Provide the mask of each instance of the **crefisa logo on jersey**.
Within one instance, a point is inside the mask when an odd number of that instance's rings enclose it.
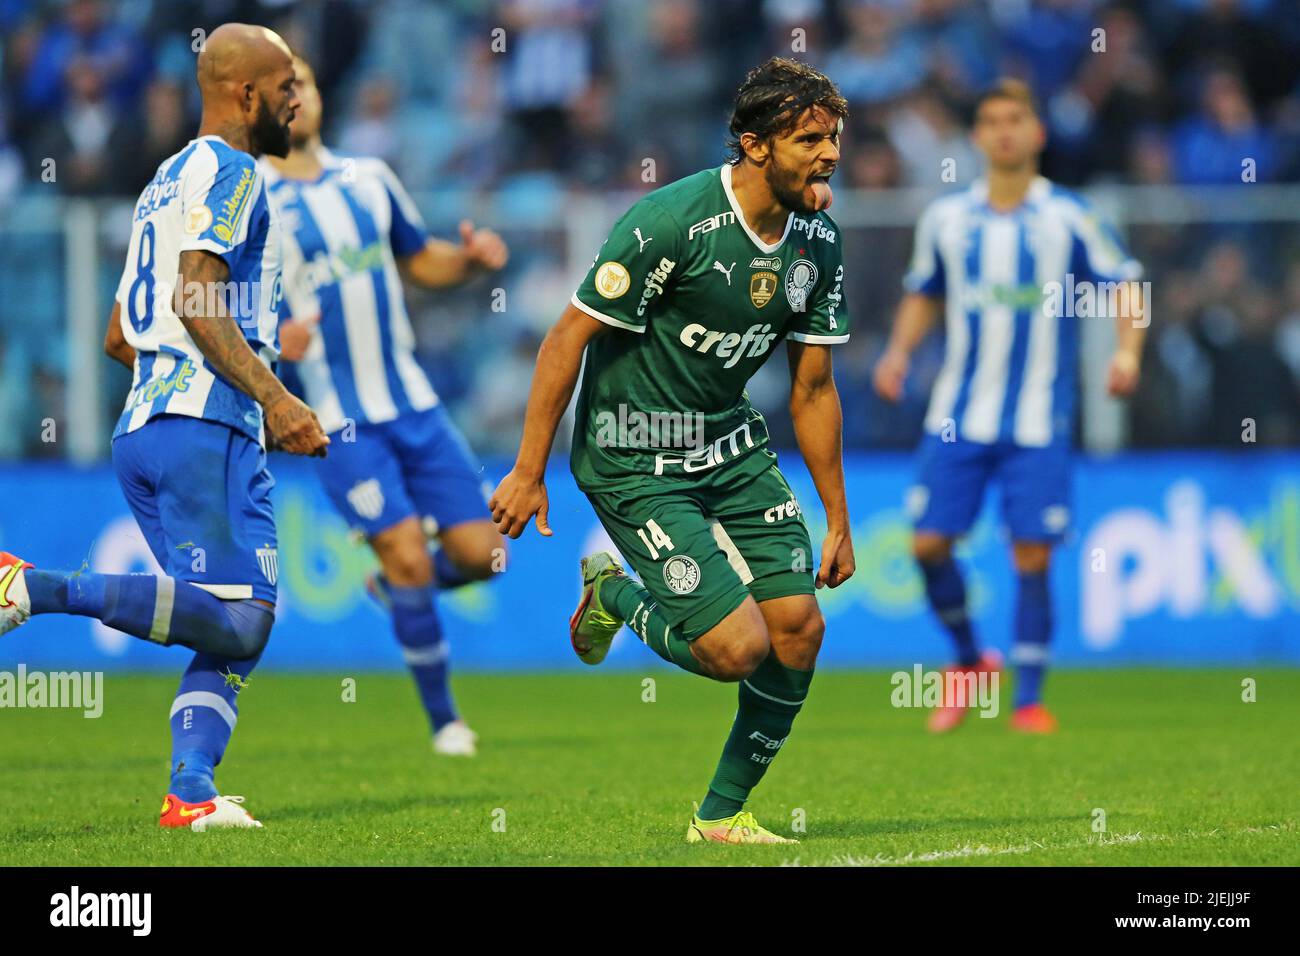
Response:
[[[785,289],[788,301],[792,310],[796,312],[806,312],[808,298],[817,279],[818,273],[816,266],[810,260],[801,258],[794,261],[787,272],[785,280]]]
[[[820,218],[806,219],[796,217],[792,225],[792,232],[804,232],[810,239],[814,238],[823,239],[832,245],[836,240],[836,234],[834,230],[827,228]]]
[[[651,270],[645,278],[645,287],[636,311],[638,316],[643,316],[650,301],[655,295],[664,293],[664,285],[675,266],[675,262],[665,257],[660,260],[657,267]]]

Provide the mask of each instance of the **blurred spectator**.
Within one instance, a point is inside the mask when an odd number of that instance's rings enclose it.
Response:
[[[989,22],[981,4],[975,0],[916,0],[910,33],[928,53],[929,69],[948,91],[979,90],[991,84],[998,74],[1000,40]]]
[[[720,149],[717,140],[724,99],[719,96],[719,81],[714,62],[701,45],[700,9],[697,0],[665,0],[651,7],[648,26],[648,55],[655,69],[636,72],[634,85],[627,91],[631,100],[629,112],[639,129],[652,129],[667,116],[680,116],[672,125],[672,150],[681,168],[692,169],[720,162]]]
[[[1294,48],[1288,54],[1279,30],[1263,18],[1269,6],[1257,3],[1247,5],[1239,0],[1201,0],[1196,9],[1188,13],[1169,43],[1167,55],[1168,66],[1176,74],[1193,75],[1199,63],[1225,62],[1237,65],[1244,73],[1249,94],[1264,104],[1292,90],[1300,74]],[[1281,17],[1298,17],[1294,3],[1284,0],[1276,6]]]
[[[1158,129],[1149,127],[1135,134],[1128,156],[1128,170],[1130,178],[1136,183],[1147,185],[1168,184],[1172,178],[1172,162],[1167,137]]]
[[[978,176],[984,162],[972,144],[965,124],[935,86],[930,85],[917,90],[891,114],[888,124],[888,134],[900,158],[905,182],[909,185],[936,187],[952,184],[968,184]],[[943,173],[950,168],[954,178],[943,178]]]
[[[1011,71],[1022,75],[1030,82],[1041,102],[1046,103],[1067,84],[1078,68],[1092,41],[1091,2],[1087,0],[1029,0],[1023,13],[1008,23],[1005,37]]]
[[[401,169],[402,146],[396,106],[396,98],[392,83],[384,76],[374,76],[366,80],[359,89],[353,113],[346,121],[338,141],[341,149],[346,154],[380,158],[395,168]]]
[[[902,166],[898,152],[884,132],[878,128],[863,124],[857,124],[845,135],[840,168],[849,185],[854,188],[876,190],[895,188],[902,184]]]
[[[49,26],[42,36],[27,71],[23,91],[23,108],[35,114],[58,111],[72,93],[69,80],[77,74],[69,71],[76,59],[85,60],[99,76],[109,101],[120,110],[130,107],[140,94],[151,72],[152,62],[147,48],[138,34],[119,21],[115,21],[103,0],[68,0],[63,4],[62,19]]]
[[[562,169],[569,131],[568,109],[593,79],[595,52],[591,28],[600,10],[595,0],[504,0],[497,11],[505,28],[505,52],[502,72],[503,106],[512,134],[507,148],[518,169]]]
[[[1104,31],[1105,52],[1085,58],[1077,76],[1071,85],[1087,113],[1086,127],[1073,143],[1078,147],[1079,164],[1068,179],[1080,183],[1091,176],[1119,177],[1124,173],[1138,132],[1161,120],[1164,107],[1164,91],[1158,61],[1136,12],[1126,7],[1114,7],[1100,13],[1099,28]]]
[[[1207,439],[1213,443],[1229,445],[1242,441],[1243,430],[1249,421],[1255,424],[1256,441],[1267,444],[1296,440],[1300,414],[1295,384],[1275,345],[1274,319],[1279,304],[1251,271],[1244,251],[1234,243],[1224,242],[1211,249],[1202,268],[1204,296],[1198,321],[1210,356],[1212,370],[1211,413]]]
[[[925,75],[925,52],[918,37],[903,30],[901,4],[882,4],[877,0],[851,0],[846,16],[849,33],[847,41],[827,58],[825,69],[851,104],[876,105],[901,97],[919,86]]]
[[[54,181],[61,192],[70,195],[102,195],[114,192],[109,143],[123,121],[108,100],[103,74],[95,62],[85,57],[76,57],[65,68],[65,90],[59,107],[34,138],[28,161],[34,177],[41,177],[49,160],[53,160]]]
[[[0,246],[0,405],[30,424],[56,411],[63,394],[63,236],[39,179],[45,157],[55,159],[59,193],[134,199],[161,162],[193,136],[198,113],[193,56],[203,31],[229,19],[271,25],[313,60],[325,100],[325,139],[343,152],[383,157],[417,197],[435,233],[451,237],[462,215],[505,229],[513,246],[512,264],[499,281],[511,308],[488,312],[484,288],[410,298],[419,350],[445,400],[484,451],[512,451],[536,343],[599,241],[601,229],[573,214],[585,192],[610,197],[611,206],[720,161],[731,99],[745,72],[773,53],[806,59],[832,75],[852,103],[838,177],[851,189],[942,191],[971,181],[981,164],[968,138],[969,106],[993,77],[1010,70],[1031,80],[1050,132],[1043,171],[1068,185],[1201,183],[1240,187],[1247,157],[1260,181],[1300,182],[1300,14],[1291,0],[495,0],[0,0],[0,225],[10,225]],[[1240,443],[1240,418],[1256,419],[1261,442],[1300,441],[1300,237],[1291,223],[1198,224],[1175,218],[1127,230],[1154,282],[1155,318],[1141,396],[1129,406],[1138,444]],[[836,356],[849,446],[912,445],[941,353],[939,335],[918,351],[903,404],[884,408],[869,389],[869,371],[884,341],[911,242],[910,227],[853,224],[841,204],[850,252],[845,279],[855,336]],[[102,289],[116,285],[123,249],[110,249],[128,209],[105,214]],[[779,404],[788,385],[782,363],[772,362],[753,390]],[[0,455],[49,452],[0,433]],[[794,440],[781,414],[771,420],[777,444]],[[119,401],[122,376],[110,369],[104,391]]]
[[[108,149],[111,160],[109,187],[114,194],[128,196],[139,193],[153,177],[160,163],[183,148],[195,134],[194,122],[186,115],[184,94],[181,88],[170,81],[158,80],[151,84],[145,94],[143,114],[117,126],[109,140]]]
[[[1175,131],[1172,142],[1174,169],[1177,181],[1187,183],[1237,183],[1275,178],[1277,171],[1276,142],[1271,133],[1257,122],[1255,111],[1239,75],[1229,70],[1217,69],[1206,75],[1202,90],[1200,112],[1182,122]],[[1253,180],[1243,180],[1247,161],[1253,161]]]

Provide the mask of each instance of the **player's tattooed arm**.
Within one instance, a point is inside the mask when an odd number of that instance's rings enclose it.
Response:
[[[399,269],[406,280],[423,287],[434,289],[458,285],[485,271],[499,271],[508,261],[508,248],[499,235],[492,230],[475,228],[467,219],[459,224],[460,244],[438,239],[429,239],[423,247],[416,252],[399,260]]]
[[[905,295],[898,308],[888,345],[878,361],[873,372],[873,384],[878,394],[887,401],[896,402],[901,398],[912,354],[933,327],[943,308],[943,299],[914,291]]]
[[[129,369],[133,370],[135,361],[135,349],[127,343],[121,324],[121,313],[120,304],[115,302],[111,312],[105,337],[104,348],[106,354],[121,363]]]
[[[570,304],[548,333],[540,347],[527,405],[522,439],[515,465],[498,486],[489,502],[489,507],[500,532],[516,539],[522,534],[531,518],[536,514],[539,533],[551,537],[548,521],[548,500],[544,482],[544,471],[558,425],[568,405],[578,378],[584,351],[589,341],[609,328]]]
[[[787,346],[791,383],[789,407],[797,443],[826,512],[827,530],[816,580],[816,587],[838,587],[854,573],[855,566],[842,463],[842,410],[832,371],[831,347],[788,341]]]
[[[255,354],[233,317],[228,314],[223,290],[230,277],[229,267],[219,255],[203,250],[186,250],[180,256],[180,280],[176,294],[176,312],[191,338],[207,360],[226,380],[259,403],[264,409],[267,434],[274,445],[290,453],[323,457],[329,442],[310,408],[290,393],[266,364]]]

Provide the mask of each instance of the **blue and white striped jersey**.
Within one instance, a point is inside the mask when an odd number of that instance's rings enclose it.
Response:
[[[279,211],[284,228],[286,317],[319,318],[306,354],[296,367],[308,400],[327,434],[342,428],[346,421],[377,423],[390,421],[407,412],[428,410],[439,402],[436,393],[414,357],[415,338],[406,308],[396,257],[416,253],[426,242],[426,230],[417,208],[386,163],[376,159],[342,158],[321,150],[323,173],[311,181],[284,178],[264,161],[272,201]]]
[[[184,415],[223,423],[261,442],[262,410],[254,400],[227,382],[207,363],[177,315],[175,298],[181,252],[204,249],[222,256],[230,268],[227,288],[181,289],[182,309],[191,314],[208,315],[220,295],[255,353],[271,367],[278,356],[278,327],[281,290],[281,241],[276,217],[268,204],[264,181],[252,156],[229,146],[220,136],[210,135],[192,141],[182,150],[162,163],[136,203],[126,264],[116,294],[125,340],[137,351],[133,383],[113,437],[136,430],[158,414]]]
[[[998,213],[987,202],[987,183],[981,179],[966,190],[935,200],[923,213],[916,230],[914,255],[903,285],[907,290],[945,298],[946,350],[944,363],[935,383],[925,422],[926,432],[942,433],[947,420],[954,421],[959,438],[980,443],[1010,442],[1020,446],[1039,447],[1070,440],[1078,373],[1078,315],[1049,294],[1049,287],[1082,288],[1084,283],[1112,283],[1140,278],[1142,269],[1112,228],[1100,222],[1084,199],[1038,176],[1019,208]]]

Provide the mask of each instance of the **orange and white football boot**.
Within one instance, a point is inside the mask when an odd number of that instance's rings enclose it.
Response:
[[[239,796],[216,796],[210,800],[193,803],[187,802],[170,793],[165,796],[160,814],[159,825],[166,828],[188,828],[196,832],[202,832],[212,828],[262,828],[263,824],[257,820],[242,806],[245,797]]]

